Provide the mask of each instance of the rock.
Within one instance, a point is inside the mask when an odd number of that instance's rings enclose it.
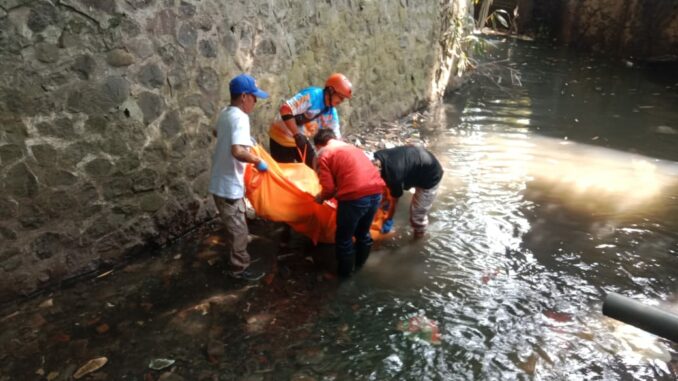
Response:
[[[13,230],[4,226],[0,225],[0,237],[1,237],[5,240],[15,240],[17,237],[17,233]]]
[[[203,57],[212,58],[216,57],[217,55],[215,44],[210,40],[201,40],[199,43],[199,51],[200,53]]]
[[[23,157],[22,147],[16,144],[8,144],[0,146],[0,161],[4,167]]]
[[[171,359],[159,358],[155,358],[157,359],[152,359],[149,363],[148,367],[151,369],[156,370],[161,370],[166,368],[174,364],[175,360]]]
[[[80,56],[76,59],[70,69],[77,73],[80,78],[86,80],[90,78],[94,72],[96,68],[96,62],[92,56],[86,54]]]
[[[203,92],[207,93],[214,94],[218,92],[220,88],[220,84],[218,75],[212,68],[208,67],[203,67],[198,70],[198,74],[196,78],[196,82],[198,86]]]
[[[88,162],[85,166],[85,172],[94,177],[103,177],[108,176],[113,166],[111,162],[104,158],[96,158]]]
[[[106,78],[103,82],[97,85],[88,84],[84,86],[77,87],[68,95],[67,104],[69,110],[84,113],[90,115],[95,115],[107,112],[112,108],[117,106],[124,102],[129,94],[130,86],[126,79],[119,76],[111,76]]]
[[[164,9],[156,14],[154,18],[148,22],[147,30],[152,34],[157,36],[160,35],[174,35],[176,28],[176,14],[170,9]]]
[[[178,111],[174,110],[167,113],[160,124],[160,128],[162,133],[164,137],[172,137],[176,135],[181,129],[181,123]]]
[[[58,19],[57,15],[57,11],[54,5],[46,1],[35,2],[30,11],[27,20],[27,26],[32,32],[37,33],[41,32],[48,26],[55,23]]]
[[[119,67],[128,66],[134,63],[134,56],[123,49],[115,49],[110,51],[107,56],[107,60],[108,64],[114,67]]]
[[[103,197],[107,200],[114,199],[118,197],[132,194],[132,184],[130,178],[126,177],[118,177],[108,181],[103,184]]]
[[[56,149],[49,144],[38,144],[30,147],[30,149],[37,162],[42,166],[47,167],[52,167],[55,165],[57,152],[56,153]]]
[[[44,63],[53,63],[59,60],[59,50],[57,46],[53,44],[45,43],[40,43],[35,46],[35,55],[37,60]]]
[[[0,266],[4,271],[9,272],[13,271],[19,267],[22,263],[21,258],[21,252],[17,249],[11,248],[3,252],[2,256],[8,255],[8,257],[4,259],[0,260]]]
[[[135,174],[132,176],[133,190],[136,192],[142,192],[152,190],[157,188],[158,176],[157,172],[154,169],[146,168]]]
[[[56,253],[60,251],[63,247],[63,241],[64,237],[57,233],[50,232],[46,232],[41,235],[31,244],[30,249],[31,253],[37,258],[41,260],[48,259],[52,257]]]
[[[139,206],[142,211],[147,212],[154,212],[160,209],[164,205],[165,201],[163,197],[159,194],[155,192],[143,195],[139,202]]]
[[[41,180],[45,182],[49,186],[53,187],[68,186],[77,183],[78,177],[72,173],[64,170],[52,170],[47,172],[45,175],[41,176]]]
[[[68,118],[60,118],[55,121],[51,122],[44,122],[37,124],[37,128],[41,135],[48,136],[57,137],[63,139],[73,139],[76,135],[72,121]]]
[[[149,39],[145,38],[138,38],[127,43],[127,47],[139,58],[143,60],[144,59],[150,57],[153,53],[153,47],[152,43]]]
[[[0,198],[0,219],[7,220],[16,216],[18,208],[18,204],[14,201],[11,201],[5,198]]]
[[[76,142],[69,145],[64,149],[60,153],[59,159],[62,164],[66,165],[75,166],[84,158],[86,154],[91,153],[92,150],[90,145],[83,142]]]
[[[8,143],[23,143],[28,136],[28,131],[23,121],[17,118],[7,118],[0,116],[0,124],[5,135],[5,137]],[[11,96],[11,93],[6,95]]]
[[[182,0],[179,7],[179,11],[182,16],[187,17],[191,17],[195,15],[196,13],[196,8],[194,5]]]
[[[164,106],[164,100],[159,96],[153,93],[149,92],[142,92],[139,96],[137,103],[143,114],[143,119],[144,123],[148,124],[152,122],[159,117],[163,110]]]
[[[23,227],[27,229],[34,229],[38,228],[42,226],[47,222],[48,218],[47,214],[41,209],[34,205],[30,205],[22,204],[20,206],[18,220]]]
[[[195,47],[197,39],[197,31],[195,25],[191,23],[186,23],[180,26],[177,38],[177,40],[180,45],[186,49],[190,49]]]
[[[161,69],[155,64],[151,63],[146,65],[141,68],[137,76],[137,80],[148,87],[154,88],[158,88],[164,85],[165,81],[165,76]]]
[[[5,191],[14,196],[19,197],[33,197],[39,190],[37,179],[27,166],[23,163],[19,163],[12,167],[6,174],[4,181],[5,187]]]

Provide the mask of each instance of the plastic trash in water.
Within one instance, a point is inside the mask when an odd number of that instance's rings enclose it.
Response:
[[[152,359],[149,364],[149,368],[152,369],[157,370],[161,370],[166,368],[174,364],[175,360],[171,359],[161,358],[155,358],[157,359]]]
[[[404,333],[405,337],[414,340],[422,340],[434,345],[439,345],[441,342],[441,336],[437,322],[424,316],[417,316],[398,322],[398,330]]]

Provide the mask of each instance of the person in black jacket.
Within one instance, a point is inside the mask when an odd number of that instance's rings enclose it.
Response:
[[[444,172],[437,158],[429,151],[419,146],[410,145],[375,151],[373,158],[373,163],[380,168],[381,175],[387,185],[391,196],[387,221],[383,224],[382,233],[388,233],[393,227],[393,218],[398,200],[402,195],[404,190],[408,190],[412,187],[416,188],[410,206],[410,223],[414,230],[414,238],[420,238],[425,234],[428,223],[428,214],[436,195],[438,187]]]

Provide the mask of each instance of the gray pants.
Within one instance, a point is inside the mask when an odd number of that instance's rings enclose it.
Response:
[[[232,200],[213,195],[214,200],[225,228],[226,244],[228,252],[231,269],[234,273],[239,273],[246,269],[250,264],[250,257],[247,251],[248,237],[248,229],[246,219],[246,207],[244,199],[240,199]]]
[[[424,233],[428,224],[428,213],[435,199],[438,188],[438,184],[431,189],[415,188],[415,192],[412,198],[410,208],[410,223],[416,233]]]

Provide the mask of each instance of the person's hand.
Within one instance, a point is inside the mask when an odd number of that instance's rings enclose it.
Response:
[[[324,201],[324,200],[321,196],[320,194],[319,194],[315,196],[315,202],[322,205]]]
[[[266,162],[264,160],[260,160],[256,165],[256,169],[260,172],[265,172],[268,170],[268,166]]]
[[[304,147],[305,146],[309,144],[309,141],[307,137],[302,133],[298,132],[298,133],[294,135],[295,144],[299,149],[303,149]]]
[[[390,232],[393,229],[393,225],[394,223],[392,219],[389,219],[385,220],[382,226],[381,233],[386,234]]]

